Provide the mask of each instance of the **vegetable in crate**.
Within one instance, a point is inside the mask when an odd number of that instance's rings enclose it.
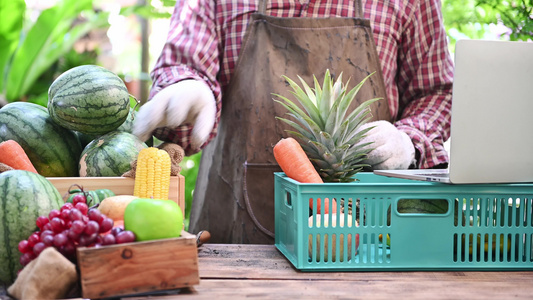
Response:
[[[367,100],[351,113],[347,111],[360,88],[370,76],[368,76],[348,92],[347,85],[343,85],[341,73],[333,85],[328,69],[325,74],[322,89],[314,76],[315,87],[313,91],[301,77],[303,89],[292,80],[284,76],[290,85],[297,100],[304,110],[287,98],[280,95],[274,94],[282,100],[274,100],[289,110],[288,115],[294,118],[297,122],[281,117],[276,118],[293,127],[297,131],[289,131],[298,141],[322,178],[324,182],[349,182],[354,181],[354,175],[367,166],[363,161],[371,150],[368,143],[363,145],[358,143],[372,127],[360,130],[360,126],[370,120],[370,110],[369,106],[380,98]]]
[[[288,138],[284,138],[277,142],[273,149],[273,153],[278,164],[288,177],[303,183],[323,183],[322,179],[314,167],[298,142],[290,137]],[[324,212],[327,213],[330,211],[330,201],[324,201]],[[317,213],[321,212],[322,203],[321,199],[317,199]],[[311,197],[309,200],[309,206],[312,210],[314,206],[314,201]],[[335,199],[332,199],[332,210],[336,210],[336,203]]]
[[[18,249],[20,241],[27,238],[35,231],[36,226],[35,222],[39,215],[47,214],[54,209],[59,209],[63,201],[59,192],[46,178],[38,174],[32,172],[21,170],[12,170],[0,174],[0,212],[0,282],[9,283],[13,282],[16,276],[18,270],[22,268],[20,261],[22,255]]]
[[[94,65],[83,65],[71,69],[60,75],[51,85],[48,92],[48,108],[51,118],[60,125],[66,128],[86,134],[95,135],[105,134],[118,128],[126,119],[129,114],[130,106],[129,93],[122,79],[112,72],[102,67]]]
[[[135,160],[142,149],[147,148],[147,145],[138,139],[135,135],[125,132],[114,131],[99,137],[88,144],[82,151],[79,162],[79,176],[86,177],[101,177],[105,176],[116,177],[121,176],[131,169],[131,163]]]
[[[171,170],[171,160],[169,154],[164,150],[153,147],[149,147],[141,150],[137,159],[134,189],[134,196],[142,198],[168,199]]]
[[[73,203],[73,200],[77,197],[82,197],[86,203],[90,206],[101,203],[104,199],[108,197],[115,196],[114,192],[109,189],[100,189],[85,191],[80,185],[74,185],[69,189],[69,195],[65,202]],[[75,187],[74,190],[72,187]]]
[[[347,261],[357,254],[359,245],[359,234],[355,234],[355,241],[352,240],[353,236],[352,234],[336,234],[332,232],[327,233],[323,234],[310,235],[308,241],[308,253],[310,260],[315,252],[317,262],[328,261],[328,253],[331,252],[332,257],[332,261],[343,261],[344,259],[344,255],[347,255]],[[331,216],[324,215],[324,222],[321,222],[321,215],[317,214],[315,220],[315,216],[310,216],[308,220],[308,226],[311,228],[328,228],[330,216],[331,218],[331,223],[333,228],[342,227],[355,228],[359,227],[359,223],[355,219],[355,226],[351,215],[347,215],[343,213],[339,214],[337,218],[337,213],[332,213]],[[337,243],[336,238],[339,238],[339,258],[337,259]],[[313,252],[313,240],[316,246]],[[323,249],[323,259],[321,259],[321,252]],[[339,219],[339,222],[337,226],[337,219]],[[346,224],[345,223],[345,218],[347,219]]]
[[[14,102],[5,106],[0,109],[0,141],[13,140],[17,142],[24,150],[37,171],[41,175],[48,177],[78,177],[78,162],[82,149],[78,138],[74,132],[60,126],[53,121],[45,108],[36,104],[25,102]]]

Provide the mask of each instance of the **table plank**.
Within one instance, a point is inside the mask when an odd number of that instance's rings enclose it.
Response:
[[[158,300],[175,299],[182,295],[187,298],[202,299],[241,299],[245,298],[262,299],[384,299],[508,299],[531,299],[531,284],[524,282],[519,283],[503,282],[458,282],[446,281],[442,282],[429,280],[404,282],[405,281],[391,281],[371,280],[354,282],[350,281],[315,280],[311,281],[299,280],[253,280],[212,279],[201,281],[199,285],[189,289],[181,291],[179,295],[170,295],[157,297]],[[146,298],[127,298],[131,300],[140,300]]]
[[[523,271],[519,272],[509,271],[503,272],[471,271],[467,272],[463,271],[455,272],[446,271],[442,272],[421,271],[417,272],[388,272],[384,271],[374,272],[303,272],[298,270],[272,245],[240,245],[204,244],[199,249],[199,270],[201,279],[280,279],[311,280],[315,279],[326,280],[367,281],[371,280],[392,281],[399,281],[403,282],[424,280],[445,281],[491,282],[496,280],[514,283],[519,282],[533,282],[533,272]]]
[[[352,299],[356,298],[389,299],[487,299],[531,299],[533,294],[533,272],[435,272],[429,271],[411,272],[303,272],[296,269],[290,263],[273,245],[244,245],[204,244],[198,250],[198,256],[200,283],[190,288],[168,291],[148,295],[124,297],[124,300],[169,299],[224,299],[228,298],[235,299],[247,298],[262,299]],[[0,299],[5,299],[3,294],[0,286]]]

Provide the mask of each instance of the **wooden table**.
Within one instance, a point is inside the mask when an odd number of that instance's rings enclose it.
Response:
[[[249,298],[258,299],[423,299],[533,299],[533,272],[303,272],[296,270],[273,245],[244,245],[204,244],[199,249],[199,261],[200,283],[191,288],[172,291],[162,294],[143,297],[128,297],[124,300],[159,299],[208,299],[212,300]]]
[[[358,298],[371,299],[523,299],[533,299],[533,272],[324,272],[303,272],[296,270],[273,245],[239,245],[205,244],[199,248],[199,258],[200,284],[188,289],[180,291],[180,298],[175,295],[161,296],[161,299],[179,298],[208,299],[216,300],[229,298],[234,299],[243,298],[262,299],[354,299]]]

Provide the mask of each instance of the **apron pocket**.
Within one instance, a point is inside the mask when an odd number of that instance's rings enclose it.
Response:
[[[255,225],[260,231],[273,238],[274,238],[274,172],[282,172],[281,168],[276,164],[266,163],[252,163],[244,162],[244,172],[243,191],[246,208],[249,216]]]

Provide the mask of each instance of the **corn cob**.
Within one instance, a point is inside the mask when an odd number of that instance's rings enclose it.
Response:
[[[150,147],[141,150],[138,155],[137,162],[134,189],[134,196],[142,198],[162,199],[164,200],[168,199],[170,180],[170,176],[171,160],[169,154],[165,151],[154,147]]]

